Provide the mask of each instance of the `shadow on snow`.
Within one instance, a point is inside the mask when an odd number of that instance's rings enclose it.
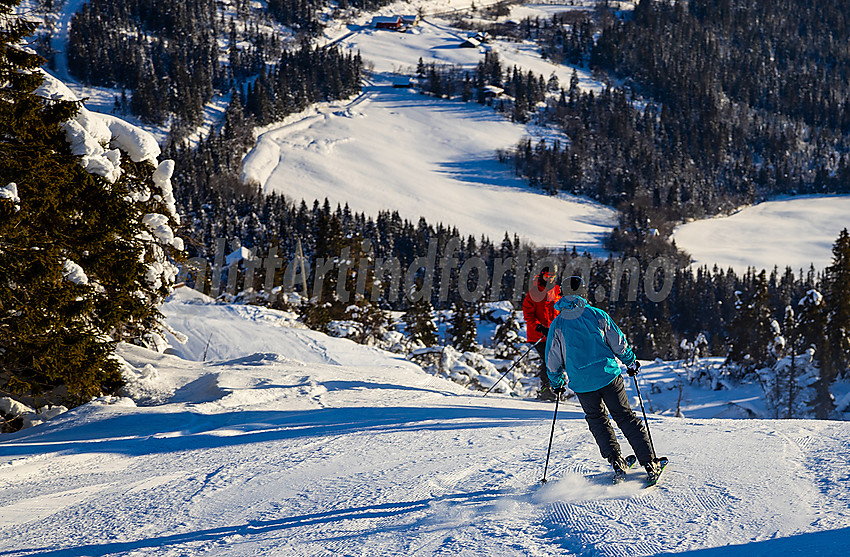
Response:
[[[481,490],[477,492],[450,494],[413,501],[388,503],[332,510],[272,520],[249,521],[247,524],[208,529],[132,541],[121,541],[61,548],[55,547],[27,548],[0,552],[0,556],[31,557],[100,557],[112,554],[191,543],[217,541],[230,536],[241,536],[245,537],[302,527],[336,523],[341,521],[397,517],[408,513],[428,511],[435,502],[447,502],[463,505],[483,503],[500,499],[513,493],[506,490]]]
[[[72,417],[83,418],[83,423],[44,433],[33,430],[31,435],[18,435],[0,444],[0,457],[29,456],[60,452],[68,454],[103,453],[125,454],[131,456],[223,447],[368,431],[378,434],[401,432],[460,430],[527,425],[551,420],[552,409],[547,406],[540,409],[523,409],[457,405],[432,407],[359,407],[329,408],[292,411],[227,411],[210,415],[189,411],[169,412],[153,407],[134,409],[132,413],[97,417],[97,407],[88,410],[84,407]],[[558,416],[563,419],[579,419],[584,415],[564,409]],[[353,387],[353,382],[328,383],[329,390]],[[85,413],[95,414],[95,420],[85,420]],[[226,435],[215,434],[220,429],[228,430]]]
[[[689,557],[771,557],[791,555],[821,556],[846,554],[847,548],[850,544],[850,527],[833,530],[799,534],[791,536],[749,543],[745,544],[694,550],[682,552],[658,554],[664,556]]]

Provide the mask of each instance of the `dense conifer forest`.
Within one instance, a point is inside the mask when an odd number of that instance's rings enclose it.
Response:
[[[641,235],[641,221],[651,220],[655,227],[687,217],[702,217],[780,194],[836,192],[850,192],[850,124],[848,74],[850,70],[850,32],[846,3],[840,2],[695,0],[688,2],[640,1],[633,13],[615,14],[607,10],[524,21],[513,34],[536,40],[548,57],[587,67],[613,84],[601,94],[582,93],[572,84],[546,109],[545,120],[559,124],[570,140],[562,144],[519,145],[514,154],[518,170],[550,191],[569,191],[591,196],[624,209],[623,229]],[[611,247],[628,249],[632,241],[616,234]]]

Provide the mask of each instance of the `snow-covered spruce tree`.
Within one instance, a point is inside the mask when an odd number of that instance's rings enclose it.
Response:
[[[764,390],[766,403],[774,418],[796,418],[807,417],[810,404],[813,397],[811,386],[818,378],[818,369],[814,361],[815,349],[805,345],[800,336],[800,321],[792,306],[787,306],[782,327],[774,320],[773,325],[776,336],[771,346],[771,352],[777,361],[772,365],[758,370],[758,376]]]
[[[426,347],[437,345],[438,341],[437,336],[438,330],[434,322],[434,311],[431,302],[423,297],[423,298],[413,302],[403,317],[405,324],[405,331],[413,343],[419,342]]]
[[[458,350],[462,352],[478,352],[477,335],[477,329],[471,307],[467,304],[463,302],[459,302],[454,305],[454,313],[451,323],[451,333],[452,345]]]
[[[521,327],[514,313],[510,311],[503,322],[498,325],[494,333],[493,340],[494,354],[497,358],[508,359],[512,359],[520,354],[523,340],[520,336]]]
[[[344,316],[347,321],[351,321],[357,324],[357,327],[346,336],[357,343],[367,345],[380,345],[389,331],[390,325],[390,313],[380,309],[376,305],[361,301],[359,305],[355,304],[349,305]]]
[[[811,288],[797,303],[795,312],[796,330],[799,344],[802,349],[814,348],[818,352],[822,352],[825,342],[826,328],[826,313],[823,295],[817,290]]]
[[[354,320],[359,323],[360,329],[354,340],[361,344],[380,344],[385,338],[390,329],[391,319],[390,314],[379,307],[377,303],[371,300],[371,294],[375,288],[375,278],[374,273],[370,271],[375,265],[375,256],[372,245],[372,241],[358,236],[349,240],[343,252],[347,269],[345,273],[345,291],[354,303],[346,308],[344,318]],[[350,214],[347,203],[343,214]]]
[[[837,377],[845,377],[849,374],[850,362],[850,234],[846,228],[840,234],[833,247],[833,263],[826,269],[824,279],[824,300],[826,315],[824,350],[820,358],[820,376],[815,386],[816,391],[815,406],[816,417],[825,419],[830,417],[835,407],[829,388]]]
[[[168,259],[183,246],[170,229],[177,223],[170,181],[172,162],[154,166],[159,149],[152,137],[121,121],[88,113],[63,84],[39,71],[42,60],[19,45],[35,26],[13,14],[19,0],[0,0],[0,173],[3,193],[0,203],[0,390],[36,403],[57,402],[74,405],[117,388],[122,382],[118,364],[112,357],[116,340],[153,340],[160,315],[156,307],[168,293],[176,271]]]
[[[802,351],[812,354],[812,364],[817,370],[817,379],[812,386],[813,392],[808,403],[815,417],[822,419],[828,419],[834,407],[832,396],[829,390],[829,382],[822,381],[824,363],[823,359],[828,350],[828,342],[826,326],[827,312],[823,295],[818,291],[811,288],[797,304],[796,308],[796,343]]]
[[[846,227],[840,234],[833,247],[833,262],[826,270],[825,281],[827,286],[825,295],[827,306],[829,310],[828,334],[833,352],[831,356],[838,376],[846,377],[850,370],[850,234]]]
[[[775,360],[768,352],[768,348],[775,335],[772,329],[765,272],[761,271],[758,275],[748,272],[746,292],[736,291],[735,314],[729,328],[729,342],[731,346],[727,360],[728,368],[733,379],[740,379],[752,372],[762,363],[772,364]]]

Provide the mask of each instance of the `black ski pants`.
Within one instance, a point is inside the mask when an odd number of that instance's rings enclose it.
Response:
[[[615,455],[621,454],[619,445],[608,415],[609,411],[631,446],[639,462],[643,465],[650,463],[653,458],[649,438],[642,422],[632,410],[627,397],[622,376],[618,376],[614,381],[599,390],[576,394],[584,412],[589,428],[599,447],[603,458],[608,459]]]
[[[546,339],[545,337],[534,346],[540,357],[540,367],[538,371],[538,376],[541,381],[541,389],[550,389],[550,382],[548,376],[548,370],[545,361]]]

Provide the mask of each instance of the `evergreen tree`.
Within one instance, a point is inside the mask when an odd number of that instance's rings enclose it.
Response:
[[[413,303],[404,315],[405,329],[412,342],[421,342],[425,347],[437,345],[437,335],[438,331],[434,321],[433,307],[428,299],[422,298]]]
[[[840,234],[833,247],[833,262],[826,270],[824,278],[824,300],[826,309],[825,340],[820,360],[820,372],[816,388],[815,410],[817,418],[826,419],[830,417],[834,409],[834,402],[829,391],[830,386],[839,377],[847,376],[850,363],[850,236],[846,227]]]
[[[767,301],[767,286],[765,272],[755,275],[750,273],[750,283],[746,291],[736,291],[736,313],[730,326],[730,340],[731,347],[728,360],[737,364],[732,369],[733,377],[739,379],[749,373],[755,371],[756,367],[762,364],[768,353],[767,349],[775,335],[771,326],[770,311]]]
[[[813,353],[813,363],[818,369],[818,379],[814,385],[814,395],[810,403],[816,417],[823,419],[828,418],[833,408],[833,402],[829,387],[830,382],[824,380],[822,369],[824,368],[824,356],[827,351],[828,343],[826,333],[826,318],[827,314],[822,295],[816,290],[812,289],[798,302],[797,333],[799,345],[802,349]]]
[[[328,324],[332,321],[331,306],[331,302],[323,302],[317,298],[313,298],[301,304],[299,308],[299,316],[304,323],[310,328],[322,332],[327,332]]]
[[[372,345],[378,344],[382,340],[388,331],[389,324],[389,314],[372,304],[368,303],[361,303],[361,305],[353,305],[348,307],[345,316],[345,318],[356,322],[359,326],[357,332],[350,338],[359,344]]]
[[[469,305],[463,302],[457,302],[454,306],[454,312],[451,323],[451,337],[452,345],[458,350],[464,352],[478,352],[477,333],[477,329],[472,311]]]
[[[822,294],[815,289],[811,289],[797,302],[796,319],[796,329],[799,347],[804,350],[811,348],[815,349],[816,353],[820,354],[825,344],[826,324],[826,312]]]
[[[153,181],[155,168],[147,161],[120,160],[121,174],[105,177],[87,172],[69,146],[66,131],[80,108],[79,102],[42,98],[35,94],[44,79],[37,67],[44,61],[18,46],[35,26],[12,15],[18,0],[0,0],[0,170],[6,191],[17,190],[17,200],[7,195],[0,202],[0,349],[0,389],[25,398],[48,394],[44,402],[80,403],[102,393],[113,391],[123,383],[116,360],[112,358],[115,340],[140,340],[154,332],[159,315],[157,306],[169,291],[175,269],[165,259],[180,242],[168,237],[165,247],[156,234],[177,223],[170,204],[170,173],[161,167],[157,183]],[[111,152],[112,161],[119,163],[119,151]]]
[[[845,228],[840,234],[833,247],[833,257],[832,264],[827,268],[824,279],[826,304],[829,309],[828,326],[828,333],[830,341],[832,366],[838,376],[847,377],[850,366],[850,232]]]
[[[497,358],[504,359],[510,359],[514,358],[520,354],[523,340],[520,336],[521,327],[513,312],[511,312],[502,323],[499,324],[494,333],[493,339],[494,353]]]

